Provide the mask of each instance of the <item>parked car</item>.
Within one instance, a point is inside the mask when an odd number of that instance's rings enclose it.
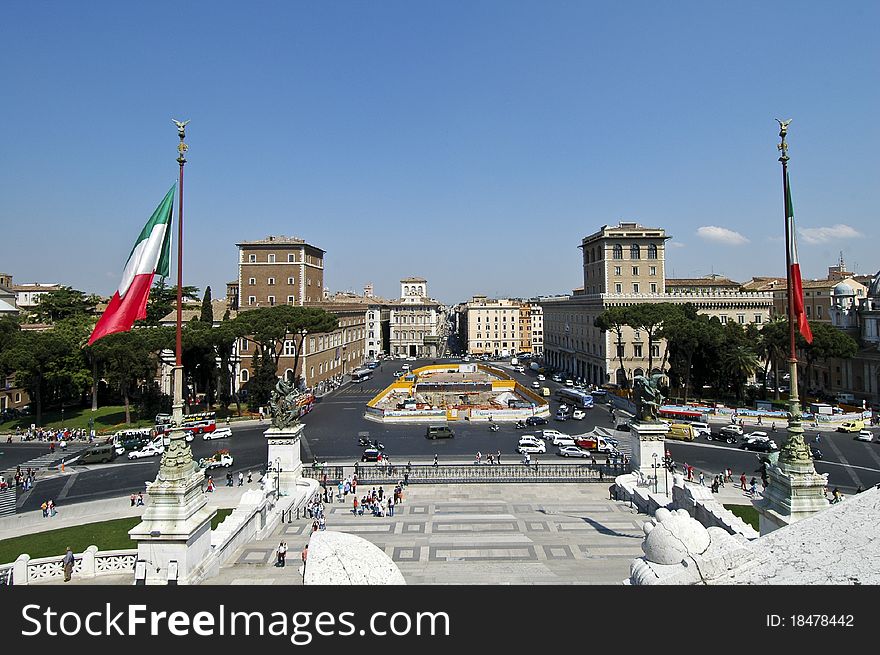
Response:
[[[720,430],[720,432],[730,434],[737,436],[742,436],[744,433],[742,426],[735,424],[724,425]]]
[[[528,443],[522,443],[518,445],[517,452],[521,454],[529,454],[546,453],[546,445],[542,442],[532,444]]]
[[[560,446],[557,451],[557,455],[565,457],[591,457],[591,453],[576,446],[567,446]]]
[[[862,429],[856,434],[855,439],[862,441],[870,442],[873,441],[873,433],[866,429]]]
[[[549,422],[546,418],[539,416],[531,416],[526,419],[525,424],[531,426],[545,425]]]
[[[206,432],[203,436],[203,440],[209,440],[216,439],[227,438],[232,436],[232,429],[228,427],[216,428],[213,432]]]
[[[164,452],[164,446],[160,444],[151,443],[138,450],[133,450],[128,453],[128,459],[132,460],[160,455]]]
[[[586,414],[583,410],[579,409],[575,409],[572,414],[571,418],[577,420],[581,420],[585,418]]]

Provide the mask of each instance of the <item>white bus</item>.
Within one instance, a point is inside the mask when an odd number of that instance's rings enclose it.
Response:
[[[561,400],[571,404],[575,407],[585,409],[593,408],[594,400],[591,393],[570,388],[560,388],[557,392],[557,397]]]
[[[373,370],[366,368],[359,368],[352,371],[351,376],[353,383],[359,383],[371,379],[373,375]]]

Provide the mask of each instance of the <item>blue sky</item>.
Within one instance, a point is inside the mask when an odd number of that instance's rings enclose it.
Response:
[[[224,295],[226,281],[236,278],[237,242],[278,234],[296,235],[327,251],[325,281],[332,290],[358,290],[371,281],[380,296],[396,296],[401,277],[426,276],[431,295],[447,303],[477,294],[521,296],[565,292],[582,283],[579,240],[602,226],[624,220],[667,229],[672,236],[666,275],[684,277],[721,273],[736,279],[784,274],[782,199],[776,117],[790,119],[788,154],[804,276],[821,277],[842,251],[851,269],[871,274],[878,269],[878,89],[880,4],[873,2],[551,2],[446,0],[442,2],[294,2],[6,3],[0,13],[3,146],[0,152],[0,270],[14,274],[16,282],[61,282],[93,293],[112,294],[136,234],[177,176],[175,118],[192,120],[187,129],[185,282]]]

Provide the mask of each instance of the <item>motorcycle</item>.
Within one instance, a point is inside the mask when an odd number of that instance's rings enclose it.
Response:
[[[491,425],[490,423],[489,429],[491,432],[495,432],[499,431],[500,427],[497,424],[493,423]]]
[[[525,422],[520,420],[516,422],[514,427],[517,429],[525,429],[527,426]]]
[[[384,451],[384,445],[376,440],[372,440],[368,438],[363,438],[359,438],[359,446],[367,448],[374,448],[380,451]]]

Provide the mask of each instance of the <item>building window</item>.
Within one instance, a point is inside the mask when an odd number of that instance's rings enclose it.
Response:
[[[248,305],[254,305],[256,302],[256,297],[254,296],[249,296],[248,299]]]
[[[656,244],[649,244],[647,250],[647,258],[650,260],[656,260],[658,252]]]
[[[745,315],[741,314],[740,313],[737,317],[739,325],[740,324],[745,324]]]
[[[633,267],[632,268],[632,275],[634,276],[638,276],[639,274],[639,268],[635,266]]]
[[[267,279],[267,284],[271,286],[275,285],[275,278],[273,277],[271,277]]]
[[[254,263],[257,261],[256,256],[255,254],[250,254],[249,257],[249,261],[250,263]]]
[[[268,263],[274,263],[276,262],[276,258],[275,254],[269,254],[268,257]]]
[[[274,306],[275,304],[275,296],[268,296],[267,299],[270,306]]]
[[[806,317],[809,318],[811,317],[811,308],[810,306],[806,306],[805,311],[806,309]]]
[[[822,306],[817,306],[816,309],[816,317],[817,319],[821,319],[822,317]]]
[[[633,289],[633,293],[639,293],[639,284],[637,283],[633,283],[632,287]]]
[[[655,276],[656,274],[656,266],[650,266],[649,269],[649,273],[651,276]]]
[[[242,339],[241,346],[241,350],[243,351],[247,351],[248,349],[248,340],[246,339]]]
[[[632,244],[630,247],[630,259],[640,259],[640,246],[637,244]]]
[[[247,369],[243,369],[241,372],[241,381],[243,382],[247,382],[249,378],[249,373]]]
[[[296,261],[295,256],[294,254],[289,254],[288,253],[287,258],[288,263],[291,263]]]
[[[622,293],[622,284],[618,283],[616,283],[615,286],[615,293],[619,294]]]
[[[651,293],[657,293],[657,284],[655,283],[651,283],[650,287],[651,289]]]
[[[619,266],[615,266],[614,269],[614,273],[616,276],[620,276],[621,274],[621,267]]]
[[[295,278],[291,277],[290,276],[287,280],[287,284],[290,285],[294,285],[295,283]]]
[[[293,340],[284,340],[283,353],[286,356],[295,356],[295,344]]]
[[[727,322],[728,318],[726,315],[722,315],[719,317],[720,319],[721,324],[725,325]]]
[[[642,353],[642,345],[640,344],[635,344],[634,347],[634,357],[638,358],[642,358],[643,354]]]
[[[249,278],[248,284],[252,286],[256,284],[256,279],[254,278]]]
[[[295,302],[294,297],[289,295],[288,297],[287,295],[287,302],[288,304],[292,304]]]
[[[618,244],[613,246],[613,259],[618,260],[623,258],[623,252],[622,245]]]
[[[622,345],[618,345],[617,348],[617,357],[624,357],[625,355],[625,347]]]
[[[755,317],[755,321],[753,321],[757,324],[761,324],[762,322],[762,315],[760,314],[756,314]]]

